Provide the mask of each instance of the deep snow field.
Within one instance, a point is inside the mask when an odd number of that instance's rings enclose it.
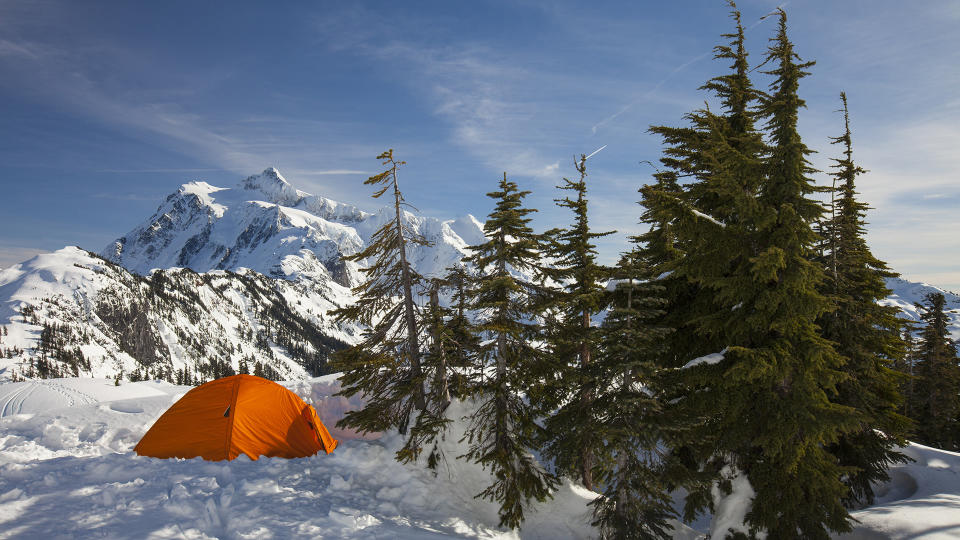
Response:
[[[334,428],[335,421],[356,404],[332,395],[338,387],[333,376],[283,384],[314,405],[332,434],[342,442],[333,454],[299,459],[263,458],[254,462],[243,456],[233,462],[206,462],[202,460],[164,460],[137,456],[131,451],[148,427],[189,388],[152,381],[114,385],[112,380],[82,378],[0,383],[0,538],[390,538],[423,539],[436,538],[541,539],[591,538],[596,532],[588,525],[592,493],[565,481],[551,502],[533,506],[521,532],[498,530],[495,505],[472,497],[486,485],[486,473],[452,458],[463,451],[457,443],[459,422],[446,441],[447,461],[435,475],[421,467],[398,464],[392,457],[401,440],[396,434],[365,440]],[[878,504],[853,513],[862,524],[850,538],[960,538],[960,455],[912,444],[905,452],[917,461],[891,470],[892,482],[880,487]],[[679,524],[675,538],[703,538],[702,534]],[[450,412],[454,418],[464,415],[463,405],[453,405]],[[694,525],[702,529],[710,521],[704,518]]]

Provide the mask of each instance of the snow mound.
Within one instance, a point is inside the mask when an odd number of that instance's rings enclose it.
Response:
[[[375,440],[365,440],[350,432],[337,432],[341,444],[333,454],[298,459],[262,458],[254,462],[243,456],[231,462],[143,458],[131,452],[147,428],[190,388],[153,381],[113,385],[112,381],[92,379],[61,379],[20,383],[0,383],[0,403],[19,403],[20,412],[0,418],[0,538],[100,537],[115,538],[386,538],[583,539],[595,537],[587,504],[597,495],[565,480],[551,502],[531,505],[522,531],[498,530],[496,505],[473,497],[489,483],[488,473],[474,465],[453,459],[464,452],[459,442],[470,403],[453,403],[449,411],[455,425],[441,445],[446,459],[435,473],[420,466],[398,464],[393,457],[403,440],[397,433],[383,433]],[[852,514],[860,522],[855,531],[842,539],[960,538],[960,454],[911,444],[903,451],[915,461],[891,468],[890,481],[877,487],[877,503]],[[315,407],[331,431],[342,414],[361,405],[359,401],[332,395],[340,388],[335,375],[282,383]],[[674,539],[703,538],[705,533],[677,524]]]
[[[393,455],[403,442],[397,433],[383,434],[379,440],[345,439],[333,454],[299,459],[262,458],[254,462],[245,457],[229,462],[143,458],[131,451],[150,425],[189,388],[148,382],[124,384],[111,390],[100,381],[63,379],[46,385],[86,390],[87,400],[64,407],[61,400],[55,408],[0,418],[0,536],[5,538],[96,537],[121,538],[474,538],[533,539],[590,538],[595,532],[589,525],[591,493],[566,482],[551,502],[534,505],[521,532],[498,530],[496,505],[473,498],[488,482],[487,472],[457,460],[459,434],[455,428],[444,445],[449,457],[436,474],[419,466],[397,464]],[[329,394],[339,386],[332,376],[284,384],[321,409],[324,423],[332,427],[338,420],[327,413],[356,405]],[[0,395],[10,395],[18,383],[0,384]],[[455,404],[454,418],[466,413],[466,405]]]
[[[902,451],[915,462],[893,467],[890,471],[890,481],[876,487],[877,500],[873,506],[853,512],[853,517],[861,522],[853,533],[839,537],[845,539],[920,539],[931,540],[960,538],[960,454],[915,444],[911,444]]]

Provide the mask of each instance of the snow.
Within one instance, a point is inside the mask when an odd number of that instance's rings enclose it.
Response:
[[[532,505],[521,531],[498,530],[496,505],[473,497],[489,482],[488,474],[478,467],[452,458],[464,452],[459,441],[470,403],[452,403],[449,416],[457,420],[441,446],[447,458],[435,474],[419,465],[402,465],[393,459],[403,440],[395,433],[378,434],[367,440],[333,427],[343,413],[360,405],[358,400],[333,395],[340,387],[335,375],[283,383],[313,405],[341,444],[333,454],[299,459],[263,458],[253,462],[245,457],[229,462],[146,458],[135,455],[131,450],[154,421],[190,388],[153,380],[119,385],[99,379],[51,379],[21,383],[0,383],[0,404],[20,400],[23,409],[0,418],[0,538],[106,537],[113,538],[383,538],[585,539],[595,537],[587,504],[597,495],[565,480],[550,502]],[[903,451],[916,461],[890,469],[891,481],[877,488],[877,504],[852,513],[860,523],[845,539],[908,538],[945,539],[960,536],[960,454],[911,444]],[[753,492],[745,477],[727,471],[733,490],[729,495],[716,494],[718,514],[714,530],[738,529]],[[703,538],[706,533],[677,524],[674,538]],[[708,520],[696,523],[709,528]]]
[[[144,383],[116,386],[112,380],[88,378],[61,378],[15,382],[0,385],[0,417],[29,413],[38,413],[50,410],[94,403],[107,402],[137,398],[150,397],[167,394],[163,388],[168,383]]]
[[[262,458],[254,462],[244,457],[231,462],[145,458],[133,454],[131,449],[159,415],[189,389],[158,382],[127,383],[115,388],[110,381],[58,379],[27,383],[31,385],[83,389],[86,399],[35,400],[31,411],[0,418],[0,538],[102,537],[115,538],[458,538],[547,539],[592,537],[587,504],[596,495],[568,483],[559,488],[552,502],[532,506],[522,531],[499,531],[495,504],[473,498],[488,482],[487,472],[452,458],[463,452],[458,443],[464,423],[458,421],[443,445],[448,459],[435,474],[418,465],[400,465],[393,458],[402,441],[397,433],[387,433],[375,441],[347,437],[340,433],[341,443],[333,454],[300,459]],[[285,384],[316,405],[328,428],[338,419],[332,413],[345,404],[329,394],[339,388],[332,376]],[[26,387],[18,383],[0,383],[0,401]],[[451,417],[466,415],[468,404],[452,404]],[[30,396],[40,397],[44,392],[31,386]]]
[[[691,208],[691,212],[695,215],[702,218],[707,220],[721,227],[725,227],[726,225],[715,218],[698,210]]]
[[[891,480],[877,489],[878,498],[874,505],[851,513],[861,523],[854,532],[840,538],[869,540],[876,539],[955,539],[960,537],[960,454],[932,448],[916,444],[911,444],[902,451],[916,461],[893,467],[890,472]]]
[[[886,283],[887,287],[891,290],[891,294],[879,303],[898,307],[901,311],[900,316],[913,321],[920,321],[920,315],[916,307],[917,303],[925,304],[925,296],[932,293],[942,293],[946,300],[944,309],[948,319],[948,329],[954,339],[960,339],[960,295],[953,293],[925,283],[913,282],[899,278],[887,278]]]
[[[199,181],[188,183],[167,198],[149,219],[100,252],[103,257],[141,275],[147,275],[155,268],[187,267],[197,272],[246,268],[273,277],[291,280],[302,279],[322,283],[330,280],[332,271],[344,256],[360,251],[379,227],[395,217],[393,207],[387,207],[374,214],[366,213],[351,205],[334,201],[296,189],[273,167],[250,177],[231,188],[218,187]],[[472,215],[445,221],[404,212],[403,219],[412,232],[422,235],[434,245],[413,247],[408,257],[422,275],[438,275],[464,257],[466,246],[484,241],[482,226]],[[348,286],[357,285],[360,276],[351,262],[339,283]],[[307,251],[316,263],[279,260],[308,258]]]
[[[730,481],[731,493],[723,493],[719,486],[714,485],[712,489],[712,495],[714,502],[715,512],[710,531],[711,538],[724,538],[728,532],[739,533],[749,536],[749,529],[744,524],[745,515],[749,512],[755,493],[747,476],[726,465],[720,473],[723,478]],[[761,533],[756,536],[758,540],[766,539],[766,534]]]
[[[106,537],[111,538],[383,538],[584,539],[597,536],[590,524],[590,501],[597,495],[565,480],[550,502],[532,505],[521,531],[498,530],[496,505],[473,497],[489,482],[488,472],[452,458],[463,453],[459,441],[471,404],[455,402],[448,411],[455,425],[441,445],[447,458],[435,474],[419,465],[400,465],[393,458],[403,439],[396,433],[378,434],[367,440],[333,426],[343,413],[360,405],[358,400],[333,395],[340,387],[335,375],[283,383],[317,408],[326,425],[342,442],[333,454],[298,459],[262,458],[254,462],[245,457],[229,462],[146,458],[135,455],[131,450],[152,423],[190,388],[153,380],[119,385],[96,379],[52,379],[19,383],[0,383],[0,404],[20,399],[23,409],[0,418],[0,538]],[[903,451],[916,461],[890,468],[891,481],[877,487],[877,503],[852,514],[861,523],[845,539],[943,539],[960,537],[960,454],[911,444]],[[738,530],[753,492],[745,477],[728,471],[733,493],[718,496],[715,531]],[[709,521],[700,519],[701,532],[676,523],[675,539],[705,538]]]
[[[686,369],[701,365],[714,365],[720,362],[725,358],[726,348],[724,350],[718,353],[713,353],[700,357],[694,359],[686,363],[681,369]]]
[[[468,214],[454,220],[447,222],[452,230],[468,245],[479,245],[485,243],[487,240],[483,233],[483,223],[476,219],[473,215]]]
[[[157,303],[145,281],[121,268],[76,247],[67,247],[56,252],[43,254],[0,272],[0,382],[23,374],[30,360],[37,357],[42,324],[57,326],[66,348],[78,347],[90,366],[73,373],[101,379],[112,378],[119,373],[128,374],[141,367],[120,341],[116,320],[112,326],[102,319],[105,304],[130,306],[145,313],[157,341],[170,356],[162,362],[172,373],[184,367],[196,372],[199,363],[208,358],[220,358],[230,361],[237,370],[240,358],[262,355],[253,338],[263,328],[272,300],[256,290],[261,289],[282,296],[290,310],[311,323],[325,335],[347,343],[355,342],[359,332],[355,326],[336,324],[327,314],[352,300],[350,289],[329,279],[302,281],[269,279],[241,268],[236,274],[214,270],[202,276],[188,272],[165,271],[165,282],[175,284],[166,290],[180,301],[164,306]],[[301,250],[299,257],[288,257],[276,262],[279,272],[310,272],[326,276],[326,271],[310,250]],[[309,373],[286,351],[274,346],[272,356],[263,359],[284,378],[305,378]],[[26,316],[29,307],[37,319]]]

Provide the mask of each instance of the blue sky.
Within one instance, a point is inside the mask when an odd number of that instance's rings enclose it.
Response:
[[[275,165],[297,188],[372,209],[377,206],[361,181],[379,168],[374,156],[390,146],[407,164],[400,179],[407,198],[425,214],[448,219],[469,212],[482,219],[491,209],[486,196],[503,171],[528,190],[539,229],[565,224],[569,215],[552,205],[561,177],[573,175],[573,156],[607,146],[589,162],[592,218],[597,228],[621,231],[600,245],[604,259],[611,262],[624,247],[624,235],[640,232],[637,188],[650,180],[651,168],[640,162],[659,158],[660,141],[646,132],[650,124],[680,124],[682,115],[710,98],[696,87],[727,67],[711,59],[711,49],[732,26],[723,1],[636,2],[493,1],[489,2],[90,2],[0,0],[0,159],[4,165],[0,209],[0,267],[70,244],[97,251],[148,217],[166,195],[186,181],[199,179],[225,186]],[[831,0],[741,1],[753,65],[759,62],[775,25],[760,18],[782,3],[788,11],[790,34],[801,57],[818,61],[800,87],[808,107],[801,115],[801,129],[816,166],[825,170],[838,151],[827,142],[842,129],[838,93],[845,89],[850,99],[856,161],[869,171],[858,183],[864,199],[872,205],[868,238],[876,254],[907,277],[960,291],[960,3],[953,1]]]

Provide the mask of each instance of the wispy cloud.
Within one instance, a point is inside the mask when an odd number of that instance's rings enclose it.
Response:
[[[705,53],[695,57],[688,61],[681,64],[676,67],[666,76],[659,81],[651,88],[633,99],[614,113],[595,124],[591,128],[591,133],[595,135],[599,129],[618,118],[638,104],[649,99],[667,82],[677,74],[681,72],[690,66],[712,55],[712,53]]]
[[[0,245],[0,269],[9,267],[25,261],[38,254],[47,252],[47,250],[17,246]]]
[[[337,13],[329,13],[317,24],[323,33],[323,42],[333,50],[347,49],[378,61],[402,75],[401,80],[427,101],[434,114],[449,125],[453,142],[493,170],[504,170],[513,175],[555,181],[560,170],[558,155],[566,155],[567,151],[557,152],[571,143],[570,125],[584,122],[580,112],[596,108],[610,90],[620,86],[602,81],[583,81],[575,71],[538,69],[536,60],[521,52],[499,49],[487,44],[461,42],[439,46],[418,41],[416,32],[404,32],[403,28],[436,26],[437,21],[427,20],[384,21],[361,8],[352,7]]]
[[[373,174],[368,171],[359,170],[343,169],[317,170],[289,169],[288,172],[295,175],[302,176],[325,176],[348,175],[368,175]]]
[[[4,39],[0,39],[0,56],[6,56],[19,57],[34,60],[40,58],[44,53],[33,44],[22,42],[18,43]]]
[[[215,107],[204,106],[205,97],[217,92],[236,75],[228,63],[214,69],[198,70],[187,61],[167,65],[161,77],[151,66],[154,62],[150,50],[136,50],[111,41],[109,35],[81,32],[66,39],[57,38],[67,21],[63,21],[56,3],[45,7],[44,17],[37,15],[23,3],[12,2],[0,6],[0,28],[0,69],[5,75],[0,81],[0,89],[49,105],[78,118],[95,122],[110,129],[192,158],[211,167],[187,169],[167,168],[104,168],[96,172],[127,174],[178,173],[229,171],[242,175],[261,170],[268,164],[290,163],[301,168],[316,167],[323,158],[334,168],[346,170],[358,156],[368,156],[371,152],[366,146],[339,142],[344,132],[344,122],[335,125],[308,118],[266,114],[253,110],[239,114],[224,114]],[[317,152],[315,144],[324,139],[324,152]],[[276,103],[288,98],[276,94],[269,102]]]
[[[869,118],[854,114],[852,121],[855,162],[868,170],[856,180],[859,198],[871,206],[867,214],[869,244],[876,255],[910,280],[923,280],[943,286],[960,287],[960,271],[955,254],[960,252],[960,216],[956,213],[960,205],[960,156],[954,151],[953,142],[960,139],[960,127],[946,118],[911,118],[902,122],[887,123],[881,127],[874,127]],[[830,167],[829,157],[835,157],[839,148],[821,143],[815,156],[815,165],[824,171]],[[810,139],[824,141],[828,135],[835,135],[840,126],[838,120],[831,133],[822,133]],[[861,128],[865,124],[871,128]]]
[[[223,169],[210,168],[161,168],[157,169],[102,169],[94,171],[100,173],[136,174],[169,173],[209,172],[222,170]]]
[[[119,193],[103,192],[92,195],[93,198],[123,201],[157,202],[157,197],[154,195],[147,195],[135,193]]]
[[[658,81],[649,89],[637,95],[615,112],[595,124],[591,128],[591,134],[596,135],[599,129],[614,121],[641,103],[650,100],[663,86],[677,75],[693,65],[707,58],[711,57],[715,54],[711,51],[696,56],[686,61],[679,64],[673,68],[662,78]],[[746,31],[751,30],[763,23],[769,17],[770,13],[757,19],[751,24],[747,25]],[[783,2],[777,6],[777,10],[784,7],[790,2]]]

